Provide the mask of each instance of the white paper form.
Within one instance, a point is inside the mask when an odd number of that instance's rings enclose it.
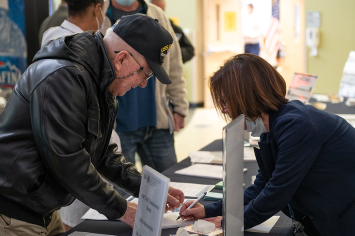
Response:
[[[108,220],[106,216],[91,208],[82,216],[82,218],[80,219],[85,220],[87,219],[92,220]]]
[[[192,176],[208,178],[222,180],[223,166],[218,165],[200,164],[195,164],[186,168],[176,171],[175,174],[185,175]]]
[[[197,151],[195,152],[190,152],[189,154],[192,163],[200,163],[219,164],[223,164],[222,159],[222,152],[215,152],[201,151]],[[253,149],[254,148],[248,147],[244,147],[244,161],[255,161],[256,159]]]
[[[165,212],[162,222],[162,228],[165,229],[170,228],[183,227],[194,223],[194,221],[188,221],[180,220],[176,221],[177,217],[179,216],[179,212],[167,212],[166,214]],[[108,220],[106,217],[95,210],[93,209],[89,209],[88,212],[80,219],[99,220]],[[74,235],[77,236],[81,236],[79,233],[78,235]],[[136,199],[138,200],[139,199],[135,198]]]
[[[214,187],[214,185],[208,185],[198,184],[186,183],[170,182],[170,186],[181,190],[184,194],[185,197],[189,197],[196,198],[203,194],[205,192],[210,192]]]
[[[139,200],[139,199],[132,196],[130,197],[129,197],[125,200],[136,203],[137,205]],[[180,212],[180,210],[182,206],[182,205],[181,203],[180,207],[173,209],[172,211],[168,211],[167,213],[172,212]],[[185,198],[184,203],[190,201],[195,199],[188,198]]]
[[[165,229],[170,228],[174,228],[183,227],[194,223],[196,221],[187,221],[180,219],[177,222],[176,220],[179,215],[179,212],[172,212],[170,213],[165,213],[163,219],[162,224],[162,228]]]
[[[91,233],[83,232],[76,231],[67,236],[113,236],[115,235],[100,234],[95,233]]]
[[[244,161],[256,161],[256,159],[254,151],[252,147],[244,147]]]
[[[199,163],[209,163],[213,160],[214,156],[208,151],[197,151],[195,152],[190,152],[189,155],[190,158],[192,163],[198,162]]]
[[[278,220],[280,216],[273,216],[261,224],[249,229],[245,231],[260,233],[269,233],[274,226]],[[190,232],[197,233],[199,233],[198,232],[192,229],[192,226],[188,226],[184,228]],[[216,231],[210,234],[212,235],[216,235],[216,233],[222,233],[222,230],[220,229],[216,229]],[[209,233],[208,235],[210,235]]]
[[[81,219],[100,220],[108,220],[106,217],[95,210],[93,209],[89,209],[84,215]],[[138,204],[139,200],[138,198],[131,196],[126,199],[126,200],[130,202],[132,202]],[[175,208],[174,210],[167,212],[180,212],[180,207],[181,209],[182,203],[179,208]],[[195,199],[189,198],[185,198],[184,202],[187,202],[193,200]]]
[[[223,157],[222,159],[223,152],[219,151],[213,151],[209,153],[214,156],[213,157],[212,161],[209,163],[216,164],[221,164],[222,166],[223,162]]]
[[[130,198],[129,196],[126,200],[130,202],[132,202],[138,204],[139,199],[132,196]]]
[[[260,233],[269,233],[276,223],[280,217],[281,216],[273,216],[266,221],[261,224],[254,227],[250,229],[249,229],[245,231]]]
[[[88,219],[91,220],[108,220],[105,215],[101,214],[97,211],[91,208],[83,215],[81,219],[84,220]],[[127,201],[132,202],[138,204],[138,198],[131,196],[126,199]]]
[[[199,164],[195,164],[186,168],[176,171],[175,174],[176,174],[199,177],[215,179],[221,180],[223,179],[222,174],[223,176],[223,166],[219,165]],[[248,169],[244,168],[244,172],[248,171],[246,170]]]

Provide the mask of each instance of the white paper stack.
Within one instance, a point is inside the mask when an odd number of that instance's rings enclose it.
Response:
[[[176,174],[199,177],[215,179],[221,180],[223,179],[222,174],[223,176],[223,166],[219,165],[199,164],[195,164],[186,168],[176,171],[175,174]],[[244,168],[243,171],[246,172],[248,168]]]
[[[222,156],[222,152],[217,152],[201,151],[197,151],[195,152],[190,152],[189,155],[192,163],[200,163],[219,164],[223,164]],[[254,161],[256,160],[253,148],[249,147],[244,147],[244,160],[247,161]]]
[[[354,107],[355,105],[355,98],[348,98],[346,102],[345,103],[346,105],[350,107]]]
[[[223,171],[223,166],[218,165],[200,164],[195,164],[183,169],[176,171],[175,174],[185,175],[192,176],[208,178],[221,180],[224,178],[222,177]]]
[[[176,220],[179,215],[179,212],[167,212],[166,214],[165,212],[162,222],[162,227],[163,229],[170,228],[174,228],[181,227],[193,224],[196,221],[189,221],[181,220],[181,219],[177,221]],[[93,209],[89,209],[89,211],[80,219],[99,220],[108,220],[106,217],[95,210]]]
[[[207,151],[197,151],[193,152],[190,152],[189,155],[190,158],[192,163],[197,163],[195,162],[202,163],[211,163],[214,157],[211,152]],[[221,158],[222,160],[222,155]]]
[[[186,183],[170,182],[170,186],[181,190],[184,194],[185,197],[197,198],[205,192],[210,192],[214,187],[214,185],[206,185],[200,184]]]

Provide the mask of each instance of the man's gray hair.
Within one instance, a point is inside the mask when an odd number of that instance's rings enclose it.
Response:
[[[110,58],[112,62],[113,62],[116,55],[115,51],[122,51],[124,50],[129,52],[137,58],[144,57],[134,49],[128,44],[120,37],[114,32],[112,28],[109,28],[106,32],[106,34],[104,38],[104,42]]]

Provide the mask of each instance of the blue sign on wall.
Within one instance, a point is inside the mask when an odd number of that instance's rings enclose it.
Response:
[[[26,70],[27,66],[27,48],[25,36],[25,23],[24,4],[24,0],[0,0],[0,87],[13,87],[19,79],[22,73]]]

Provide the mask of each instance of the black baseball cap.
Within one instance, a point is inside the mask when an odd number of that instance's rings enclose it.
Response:
[[[143,14],[135,14],[131,15],[123,16],[117,23],[112,26],[113,31],[140,54],[144,56],[149,65],[160,82],[164,84],[171,84],[172,82],[162,65],[173,42],[173,40],[169,32],[155,19]]]

